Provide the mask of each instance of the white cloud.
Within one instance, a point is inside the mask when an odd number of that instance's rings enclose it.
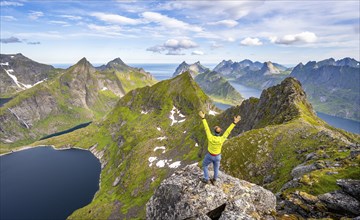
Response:
[[[186,30],[194,32],[201,32],[202,30],[202,28],[198,26],[189,24],[180,20],[173,18],[171,18],[165,15],[159,14],[161,13],[151,12],[146,12],[142,13],[142,15],[145,20],[145,21],[150,22],[156,23],[166,28]]]
[[[81,16],[67,15],[61,15],[60,17],[66,18],[72,20],[80,20],[83,18]]]
[[[44,13],[40,11],[31,11],[28,16],[31,20],[36,20],[40,17],[44,16]]]
[[[187,49],[195,48],[199,46],[194,42],[189,39],[169,39],[162,45],[156,45],[145,50],[150,51],[160,53],[164,51],[169,51],[165,54],[168,55],[184,55],[184,53],[182,53],[182,50]]]
[[[1,20],[8,21],[16,21],[17,19],[15,17],[11,16],[1,16]]]
[[[105,33],[111,35],[119,35],[120,30],[121,32],[121,27],[115,25],[107,26],[101,26],[93,24],[89,24],[88,27],[90,29],[98,32]]]
[[[272,43],[281,44],[287,44],[285,45],[304,43],[312,43],[316,42],[317,38],[317,37],[314,33],[310,32],[302,32],[302,33],[291,35],[286,35],[280,38],[276,37],[271,37],[270,40]]]
[[[263,0],[257,1],[249,1],[244,0],[240,1],[228,0],[224,0],[220,1],[172,1],[165,3],[160,6],[163,10],[176,10],[180,11],[182,10],[192,15],[197,16],[202,19],[208,20],[210,15],[212,19],[213,18],[232,19],[237,20],[247,15],[258,7],[262,5],[264,1]]]
[[[192,52],[191,55],[204,55],[204,52],[196,50]]]
[[[210,47],[213,51],[213,49],[217,49],[223,47],[223,45],[213,41],[212,43],[211,41],[211,45]]]
[[[139,20],[130,18],[115,14],[108,14],[100,12],[95,12],[97,13],[92,13],[91,16],[93,16],[101,20],[106,22],[119,24],[128,25],[136,25],[141,23],[141,21]]]
[[[240,42],[241,45],[246,46],[259,46],[263,44],[258,38],[252,38],[248,37],[244,39]]]
[[[64,21],[52,20],[54,21],[49,21],[49,23],[54,24],[62,25],[65,26],[69,26],[69,23]]]
[[[222,21],[212,22],[208,23],[208,25],[215,25],[224,26],[229,28],[234,27],[239,24],[238,23],[238,22],[234,20],[220,20]]]
[[[8,6],[23,6],[24,4],[19,2],[9,1],[1,1],[0,4],[1,7]]]

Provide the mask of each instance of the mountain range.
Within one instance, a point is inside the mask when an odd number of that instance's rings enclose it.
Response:
[[[148,85],[152,85],[156,82],[150,74],[138,69],[122,65],[119,58],[109,62],[102,70],[98,70],[94,67],[83,57],[78,63],[59,73],[51,79],[49,79],[32,87],[17,93],[10,101],[0,108],[0,119],[1,123],[0,128],[1,132],[0,137],[1,144],[8,147],[17,146],[32,142],[37,139],[50,134],[65,130],[80,124],[98,119],[102,117],[110,111],[115,105],[119,98],[123,96],[132,89]],[[22,74],[26,75],[26,71]],[[10,59],[16,59],[16,57]]]
[[[297,78],[303,86],[306,93],[308,93],[309,100],[313,105],[316,111],[322,112],[327,114],[359,121],[360,117],[359,113],[360,111],[360,94],[359,90],[360,78],[360,70],[359,61],[350,58],[346,58],[336,61],[332,58],[317,62],[311,61],[305,65],[301,63],[293,68],[287,68],[281,65],[270,62],[264,62],[261,67],[259,62],[253,62],[249,60],[245,60],[237,63],[230,60],[220,62],[214,69],[227,79],[232,80],[241,84],[259,89],[264,89],[278,84],[287,77],[290,76]]]
[[[150,87],[145,87],[133,90],[122,97],[111,112],[104,118],[86,127],[64,135],[36,142],[32,146],[45,145],[54,145],[59,148],[74,147],[89,149],[100,159],[102,166],[100,189],[90,204],[74,212],[68,219],[85,218],[89,219],[104,218],[145,218],[146,212],[145,205],[162,181],[172,175],[176,175],[177,169],[201,160],[207,149],[206,139],[200,119],[197,113],[200,109],[208,113],[207,118],[210,125],[218,124],[224,128],[231,123],[234,115],[240,114],[242,119],[233,131],[230,139],[224,144],[221,165],[223,171],[236,177],[261,185],[277,194],[278,204],[277,211],[279,216],[325,218],[353,217],[357,215],[355,194],[348,194],[338,190],[337,182],[343,179],[359,180],[359,147],[355,143],[360,142],[360,136],[333,128],[318,118],[308,101],[299,81],[293,78],[287,78],[278,85],[264,90],[259,99],[253,98],[246,100],[239,106],[233,107],[221,113],[217,111],[212,102],[192,78],[188,71],[174,78],[160,82]],[[340,198],[347,197],[353,206],[341,206],[345,200],[334,201],[333,197]],[[229,187],[223,184],[218,187]]]
[[[195,63],[189,65],[184,61],[177,67],[173,75],[173,77],[177,76],[185,72],[189,72],[194,79],[199,85],[204,92],[209,95],[212,100],[219,103],[234,105],[240,105],[244,99],[241,95],[222,75],[215,71],[211,71],[207,68],[202,65],[199,61]]]

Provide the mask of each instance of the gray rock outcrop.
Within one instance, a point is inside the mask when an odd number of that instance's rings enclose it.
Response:
[[[202,171],[196,164],[187,166],[183,169],[178,171],[170,177],[164,180],[146,205],[146,218],[149,219],[274,219],[272,215],[275,213],[276,199],[274,194],[267,190],[259,186],[243,180],[238,179],[221,172],[216,185],[202,183],[199,178],[202,178]]]

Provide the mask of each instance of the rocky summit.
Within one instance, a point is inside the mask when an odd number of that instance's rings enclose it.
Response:
[[[238,179],[221,172],[218,180],[215,185],[203,183],[198,179],[202,177],[202,171],[195,163],[175,172],[172,176],[164,180],[146,205],[146,219],[218,219],[222,220],[237,219],[274,219],[276,200],[275,195],[269,191],[259,186],[243,180]]]

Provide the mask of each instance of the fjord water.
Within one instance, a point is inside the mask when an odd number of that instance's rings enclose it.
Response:
[[[39,147],[5,155],[0,157],[0,214],[0,219],[65,219],[74,211],[90,203],[96,192],[99,188],[99,180],[101,167],[99,161],[91,152],[82,150],[73,149],[57,151],[50,147]]]

